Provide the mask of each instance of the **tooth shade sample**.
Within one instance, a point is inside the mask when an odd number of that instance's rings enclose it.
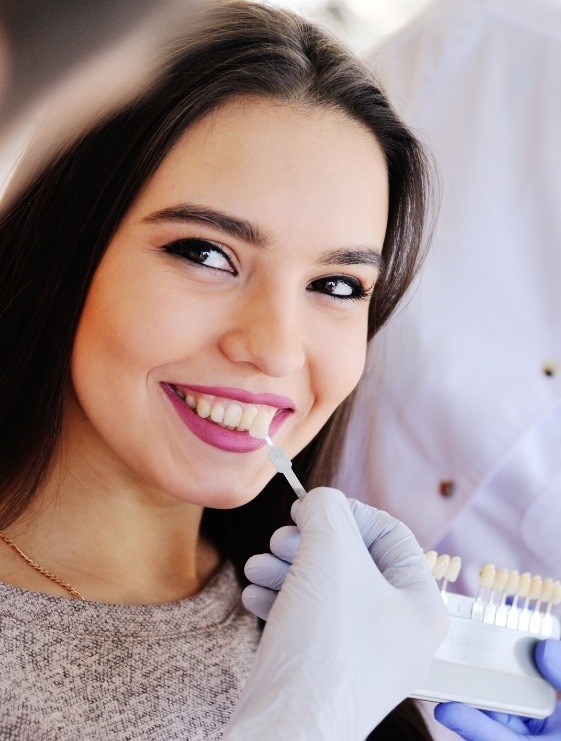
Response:
[[[550,578],[548,578],[543,581],[542,586],[541,597],[541,601],[546,602],[550,602],[552,598],[553,592],[553,580]]]
[[[534,575],[531,580],[528,598],[533,599],[539,599],[541,594],[542,586],[542,579],[540,575]]]
[[[516,570],[511,570],[509,574],[504,590],[505,595],[515,595],[518,591],[520,579],[519,572]]]
[[[269,431],[269,427],[271,419],[265,412],[258,410],[253,420],[249,429],[249,434],[253,437],[263,439],[267,437]]]
[[[453,556],[450,560],[448,567],[444,575],[444,577],[448,582],[453,583],[457,580],[461,569],[461,558],[458,556]]]
[[[443,578],[445,573],[448,568],[450,560],[450,555],[443,554],[436,559],[435,566],[433,567],[432,574],[437,581]]]
[[[498,592],[502,592],[504,589],[508,580],[509,570],[505,568],[501,568],[496,571],[494,582],[493,585],[493,589]]]
[[[436,551],[432,550],[430,551],[429,551],[424,554],[429,568],[432,571],[436,562],[437,556],[438,555]]]
[[[480,575],[480,587],[492,588],[495,578],[495,568],[494,564],[489,563],[484,566],[481,570]]]
[[[229,405],[226,409],[224,416],[223,422],[224,426],[232,428],[236,427],[240,424],[242,417],[243,412],[242,407],[238,404],[233,403]]]
[[[524,572],[520,577],[520,579],[517,593],[519,597],[523,597],[523,598],[527,597],[530,589],[531,576],[530,572]]]

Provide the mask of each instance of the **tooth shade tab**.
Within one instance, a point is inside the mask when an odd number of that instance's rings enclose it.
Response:
[[[519,586],[520,578],[519,572],[516,570],[510,570],[507,581],[504,590],[505,595],[509,596],[516,594]]]
[[[532,577],[530,585],[529,593],[528,595],[530,599],[539,599],[541,593],[542,587],[542,579],[540,575],[537,575]]]
[[[495,564],[489,563],[482,568],[480,572],[480,586],[486,588],[492,588],[494,583],[495,577]]]
[[[263,411],[258,410],[253,420],[249,429],[249,434],[255,438],[264,439],[268,436],[271,419],[268,414]]]
[[[508,579],[509,571],[507,568],[501,568],[496,571],[493,589],[498,592],[502,592],[506,585]]]
[[[547,577],[542,584],[542,588],[540,597],[542,602],[550,602],[552,598],[553,590],[553,579]]]
[[[425,553],[425,558],[428,566],[432,573],[432,569],[433,569],[436,562],[437,556],[438,555],[436,551],[432,550]]]
[[[450,560],[450,556],[443,554],[437,558],[434,566],[432,572],[433,577],[438,581],[443,578],[445,573],[448,568]]]
[[[522,598],[526,598],[529,593],[531,581],[531,576],[530,572],[524,572],[520,577],[517,595]]]
[[[450,560],[448,567],[445,573],[444,578],[450,583],[454,583],[457,579],[459,575],[461,568],[461,558],[458,556],[453,556]]]

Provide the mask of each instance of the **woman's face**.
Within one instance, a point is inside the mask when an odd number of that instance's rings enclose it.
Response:
[[[341,112],[296,106],[258,99],[239,99],[217,110],[189,129],[167,156],[120,225],[94,277],[77,332],[72,358],[72,378],[84,444],[103,451],[104,466],[147,488],[184,501],[215,507],[233,507],[253,499],[274,473],[265,442],[243,431],[251,422],[262,431],[271,417],[270,433],[291,458],[308,443],[359,380],[365,360],[369,298],[377,278],[388,209],[387,175],[382,151],[371,133]]]

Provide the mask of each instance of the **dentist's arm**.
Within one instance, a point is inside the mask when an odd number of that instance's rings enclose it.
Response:
[[[244,590],[244,604],[267,621],[249,680],[224,736],[229,741],[261,739],[283,740],[361,741],[418,684],[447,629],[448,615],[435,583],[428,570],[422,552],[410,530],[387,514],[347,498],[341,492],[323,487],[311,491],[302,502],[296,502],[291,513],[297,527],[280,528],[271,539],[273,554],[262,554],[249,560],[245,572],[254,583]]]

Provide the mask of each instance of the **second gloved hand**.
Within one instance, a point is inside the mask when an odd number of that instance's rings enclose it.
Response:
[[[501,713],[482,711],[460,703],[442,703],[435,708],[435,717],[444,725],[467,741],[516,741],[522,737],[528,741],[539,739],[543,741],[559,741],[561,737],[561,703],[558,703],[552,715],[544,719],[532,719]],[[554,639],[540,641],[536,646],[534,657],[538,668],[542,674],[556,689],[561,690],[561,641]]]
[[[270,554],[249,560],[247,574],[261,584],[248,587],[243,600],[250,608],[255,599],[266,607],[268,620],[246,688],[226,732],[225,739],[268,739],[360,741],[418,684],[446,631],[449,618],[435,583],[427,567],[421,550],[409,529],[385,513],[346,498],[340,491],[321,487],[310,492],[302,502],[296,502],[291,513],[298,527],[278,530],[273,542],[285,549],[293,564]],[[259,558],[264,565],[263,579],[258,579]]]

